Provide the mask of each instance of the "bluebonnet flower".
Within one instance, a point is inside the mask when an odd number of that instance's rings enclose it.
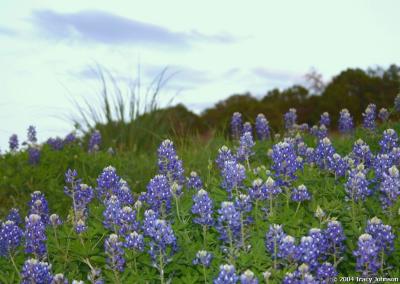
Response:
[[[396,166],[391,166],[393,167],[389,168],[388,173],[383,173],[383,179],[380,185],[380,189],[381,195],[380,199],[382,203],[383,208],[386,208],[393,205],[398,199],[400,195],[400,178],[399,171]]]
[[[234,205],[239,212],[243,213],[247,213],[251,211],[253,206],[252,205],[251,199],[249,195],[243,194],[239,194],[239,196],[237,196],[235,200]]]
[[[318,143],[314,151],[314,160],[315,164],[319,166],[322,169],[326,169],[333,170],[334,166],[333,160],[333,156],[336,152],[330,140],[326,137],[321,140]]]
[[[264,190],[265,188],[264,194],[266,198],[267,199],[271,201],[279,194],[282,193],[282,190],[279,185],[275,180],[270,177],[268,177],[266,183],[265,181],[265,185]]]
[[[243,125],[243,127],[241,136],[245,133],[247,132],[252,133],[253,133],[252,126],[250,122],[245,122]]]
[[[309,267],[305,262],[298,267],[296,271],[292,273],[288,272],[285,276],[282,283],[285,284],[319,284],[320,282],[315,279],[314,278],[309,272],[310,268]]]
[[[325,125],[321,125],[318,130],[316,134],[317,138],[321,140],[322,139],[326,138],[328,135],[328,130],[326,126]]]
[[[231,121],[231,129],[232,137],[235,139],[239,139],[242,133],[243,124],[242,120],[242,116],[241,113],[237,112],[236,112],[234,113],[233,113]]]
[[[345,134],[349,133],[353,131],[354,125],[353,119],[350,113],[347,109],[343,109],[340,111],[339,126],[339,130],[340,132]]]
[[[255,154],[254,153],[253,148],[255,144],[253,140],[253,136],[252,136],[251,132],[244,132],[242,136],[240,138],[240,144],[237,150],[237,159],[242,162],[247,161],[248,162],[250,157]]]
[[[385,254],[390,254],[394,249],[394,242],[395,236],[392,231],[392,227],[388,225],[383,224],[381,220],[379,218],[375,217],[370,220],[368,220],[367,225],[365,232],[370,235],[371,235],[380,251],[387,253]]]
[[[307,149],[308,148],[307,144],[304,143],[304,141],[299,141],[301,142],[297,143],[297,154],[302,157],[306,157]]]
[[[119,239],[118,235],[114,234],[112,234],[107,238],[106,238],[104,246],[105,248],[105,252],[107,256],[107,264],[110,269],[114,271],[118,271],[120,272],[124,271],[125,261],[124,257],[123,244]]]
[[[383,122],[387,121],[389,117],[389,113],[387,109],[385,108],[381,108],[379,111],[378,115],[379,119]]]
[[[309,130],[310,127],[309,126],[307,123],[301,123],[303,124],[299,125],[299,130],[305,133]]]
[[[197,173],[193,171],[190,173],[190,177],[187,178],[187,186],[190,190],[191,189],[199,190],[203,188],[203,183],[201,179]]]
[[[29,254],[34,254],[37,258],[41,259],[45,256],[47,252],[46,243],[45,243],[47,239],[45,231],[45,226],[41,219],[40,215],[32,214],[28,216],[30,217],[26,217],[25,235],[25,252]]]
[[[342,158],[339,154],[335,153],[336,154],[333,154],[331,162],[332,162],[331,167],[331,169],[335,175],[335,178],[346,176],[345,175],[348,169],[348,166],[344,158]]]
[[[311,166],[314,162],[314,148],[310,147],[307,147],[305,155],[305,159],[306,163],[310,164]]]
[[[276,259],[278,255],[279,250],[279,246],[286,235],[283,230],[282,225],[272,224],[274,225],[270,225],[269,230],[266,234],[265,238],[265,242],[266,250],[271,254],[272,254],[273,259]]]
[[[177,241],[173,231],[171,225],[164,220],[158,219],[153,223],[153,229],[149,231],[151,232],[151,240],[149,244],[150,248],[148,252],[152,260],[154,265],[159,269],[160,273],[163,273],[164,265],[170,261],[171,261],[171,256],[176,252],[177,248]]]
[[[285,128],[287,130],[291,130],[293,129],[295,125],[297,120],[297,116],[296,109],[294,108],[290,108],[288,112],[284,114]]]
[[[19,225],[23,222],[22,221],[21,217],[19,213],[19,209],[15,208],[11,208],[5,220],[12,221],[17,225]]]
[[[50,224],[53,228],[57,228],[58,226],[62,225],[62,221],[58,214],[54,214],[50,215],[49,219],[50,223],[49,221]]]
[[[184,176],[184,172],[182,160],[180,160],[176,152],[173,142],[169,140],[164,140],[159,147],[157,151],[158,157],[158,161],[159,173],[167,177],[171,187],[174,182],[181,186],[183,185],[185,180]]]
[[[89,213],[88,205],[93,198],[93,189],[85,184],[81,183],[81,179],[77,178],[77,174],[76,170],[68,169],[65,175],[65,181],[68,185],[64,187],[64,192],[67,196],[71,197],[73,202],[72,207],[74,216],[73,217],[73,223],[75,231],[79,234],[83,232],[87,229],[86,223]]]
[[[327,262],[325,262],[318,267],[316,274],[317,279],[323,283],[332,283],[332,279],[338,275],[338,274],[335,268],[331,263]]]
[[[21,275],[21,284],[29,284],[36,283],[49,284],[53,281],[53,276],[51,272],[51,265],[50,265],[46,262],[41,262],[35,259],[30,259],[26,260],[22,268]]]
[[[361,115],[364,117],[363,124],[364,128],[371,130],[374,130],[376,127],[376,121],[375,123],[376,117],[376,105],[374,104],[369,104],[366,109],[364,113]]]
[[[144,250],[144,238],[142,234],[139,234],[135,231],[131,232],[133,233],[128,234],[125,238],[124,246],[129,249],[139,252],[143,252]]]
[[[218,155],[215,161],[218,167],[221,171],[223,170],[225,166],[225,162],[230,161],[236,161],[236,157],[235,156],[228,147],[224,145],[218,151]]]
[[[64,144],[70,144],[72,143],[77,139],[76,134],[74,131],[72,132],[71,132],[65,136],[64,140]]]
[[[121,204],[118,198],[114,195],[113,195],[108,199],[107,199],[105,204],[106,208],[103,212],[104,221],[103,222],[104,227],[117,233],[117,229],[116,227],[118,226],[119,218],[121,210]]]
[[[257,136],[259,140],[267,140],[270,138],[270,134],[269,123],[264,114],[261,114],[261,113],[257,115],[255,125]]]
[[[56,274],[55,274],[52,280],[51,284],[69,284],[69,282],[67,278],[66,278],[64,274],[60,273]]]
[[[10,136],[9,141],[9,148],[11,152],[16,152],[18,150],[19,146],[18,136],[15,134],[14,134]]]
[[[353,253],[356,258],[356,270],[362,272],[362,276],[368,276],[377,272],[380,266],[379,259],[379,248],[374,239],[370,234],[362,234],[358,240],[358,248]]]
[[[218,211],[219,217],[218,215],[216,229],[220,234],[220,238],[223,242],[228,243],[240,242],[241,234],[240,236],[241,230],[241,219],[240,212],[237,210],[232,202],[222,202],[221,207]]]
[[[394,108],[396,112],[400,112],[400,93],[395,97],[394,104]]]
[[[252,187],[249,188],[248,191],[250,198],[255,201],[260,200],[265,200],[267,197],[265,193],[266,193],[266,186],[262,179],[258,178],[252,182]]]
[[[96,269],[98,268],[91,267],[90,273],[88,275],[88,277],[87,277],[91,284],[103,284],[105,283],[101,275],[101,269]]]
[[[0,224],[0,256],[3,256],[8,257],[8,256],[13,254],[17,247],[20,245],[22,236],[23,236],[23,232],[14,221],[8,220],[3,223]]]
[[[396,165],[400,164],[400,147],[394,147],[389,154],[394,165]]]
[[[213,204],[212,200],[208,195],[207,191],[200,189],[193,197],[193,201],[194,203],[191,210],[192,213],[198,215],[192,220],[196,223],[203,226],[211,226],[214,224],[214,220],[212,215],[213,213]]]
[[[37,138],[36,134],[37,136],[36,128],[32,125],[28,127],[27,134],[27,138],[28,142],[29,142],[33,144],[34,144],[37,142]]]
[[[296,255],[296,259],[300,262],[305,263],[310,266],[311,269],[315,269],[318,265],[318,262],[319,252],[316,240],[315,240],[310,236],[303,236],[301,239],[300,243],[297,247]]]
[[[100,150],[100,146],[102,141],[102,137],[100,131],[96,130],[91,134],[89,141],[88,150],[89,154],[90,153],[96,152]]]
[[[56,150],[58,151],[63,149],[64,145],[64,140],[59,137],[55,137],[57,138],[50,138],[47,140],[47,144],[54,150]]]
[[[240,275],[240,283],[243,284],[258,284],[258,280],[257,278],[251,270],[246,270],[245,272]]]
[[[355,164],[355,165],[364,164],[368,169],[373,163],[373,161],[374,157],[370,149],[369,145],[365,143],[362,139],[359,139],[354,143],[352,151],[350,155],[353,160],[354,160]]]
[[[327,253],[329,246],[328,240],[327,239],[324,233],[321,229],[317,228],[311,228],[308,235],[313,238],[314,244],[316,247],[316,249],[318,257],[322,257]]]
[[[387,154],[377,154],[373,162],[373,168],[375,172],[375,180],[379,181],[383,178],[383,174],[388,171],[391,166],[392,166],[394,161],[393,161],[392,157]]]
[[[334,256],[335,260],[339,253],[340,253],[344,251],[344,240],[346,239],[344,233],[343,229],[340,222],[339,222],[335,220],[328,222],[327,227],[324,231],[324,234],[326,237],[328,245],[328,253],[329,253]]]
[[[218,277],[214,279],[213,283],[216,284],[236,284],[239,279],[239,278],[236,273],[235,269],[236,268],[232,265],[225,264],[220,266],[220,271]]]
[[[213,254],[210,252],[203,250],[201,250],[197,252],[195,257],[193,260],[193,264],[196,265],[201,265],[205,267],[209,267],[213,258]]]
[[[294,188],[291,194],[291,199],[296,202],[301,202],[312,199],[311,198],[311,195],[307,189],[304,185],[301,185],[296,188]]]
[[[162,214],[168,213],[171,207],[171,202],[172,194],[170,185],[167,178],[163,175],[156,175],[149,183],[147,186],[147,191],[144,197],[144,199],[151,209]]]
[[[42,221],[46,226],[49,222],[49,212],[48,203],[44,195],[44,194],[39,191],[36,191],[31,194],[31,199],[29,203],[28,202],[29,210],[28,215],[32,214],[36,214],[40,216]]]
[[[128,205],[133,204],[134,200],[131,192],[127,182],[118,176],[114,167],[110,166],[104,168],[102,172],[97,179],[97,183],[96,192],[97,195],[100,200],[104,201],[112,195],[116,195],[120,201],[124,205]]]
[[[293,260],[295,258],[296,254],[296,246],[294,237],[290,236],[291,235],[287,235],[281,239],[278,245],[278,251],[277,256],[284,259],[288,260],[289,262]]]
[[[320,125],[325,125],[323,126],[327,127],[329,126],[331,121],[330,118],[329,114],[328,112],[324,112],[320,117]]]
[[[364,201],[367,196],[371,195],[372,191],[369,188],[369,183],[371,183],[367,180],[363,166],[360,164],[357,168],[350,171],[350,174],[348,180],[345,185],[346,192],[348,200],[355,200],[353,201],[357,202],[360,200]]]
[[[292,143],[284,142],[280,142],[274,145],[271,152],[272,165],[271,168],[275,173],[275,175],[281,179],[280,181],[283,185],[287,185],[288,181],[295,179],[295,174],[297,170],[302,169],[303,166],[301,158],[297,157],[295,149]]]
[[[221,174],[222,174],[223,181],[222,181],[221,185],[228,193],[230,199],[232,195],[232,190],[238,191],[239,189],[243,187],[243,181],[245,180],[246,176],[246,172],[244,166],[239,163],[235,161],[226,161],[223,169]]]
[[[397,134],[395,130],[391,129],[388,129],[383,132],[383,136],[381,140],[380,139],[379,144],[381,148],[381,153],[390,153],[394,147],[398,147],[398,141],[399,139]]]
[[[317,125],[313,125],[310,129],[310,134],[313,136],[318,137],[319,127]]]
[[[29,146],[27,152],[28,150],[28,160],[29,164],[33,165],[37,165],[40,161],[40,159],[41,153],[38,145],[32,145],[34,146]]]

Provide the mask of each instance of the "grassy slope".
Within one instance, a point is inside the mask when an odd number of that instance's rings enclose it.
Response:
[[[28,166],[26,153],[4,156],[0,161],[0,216],[4,216],[10,207],[16,206],[26,213],[29,194],[36,189],[44,192],[50,204],[51,212],[57,212],[65,220],[71,201],[63,194],[64,174],[68,168],[75,168],[85,183],[95,186],[97,176],[105,166],[112,165],[117,169],[118,174],[128,182],[134,192],[144,191],[147,183],[156,174],[156,148],[152,153],[140,154],[125,152],[112,156],[104,151],[94,155],[87,153],[77,146],[67,148],[60,152],[53,151],[46,147],[43,150],[41,162],[38,166]],[[382,213],[378,197],[372,197],[359,209],[355,228],[352,223],[348,204],[344,202],[343,180],[336,184],[334,178],[307,166],[296,182],[296,185],[303,183],[311,190],[313,197],[310,202],[304,202],[295,216],[296,204],[290,203],[288,208],[283,197],[279,200],[279,204],[275,214],[267,220],[262,218],[260,211],[255,224],[250,228],[251,234],[249,241],[252,246],[251,253],[241,253],[236,262],[236,269],[241,272],[248,268],[252,269],[261,279],[261,273],[271,267],[271,260],[264,247],[264,236],[270,223],[284,224],[284,230],[298,239],[307,233],[310,228],[321,226],[313,215],[317,205],[321,206],[327,214],[340,220],[345,228],[347,249],[343,263],[338,265],[342,276],[354,275],[354,259],[350,252],[355,248],[359,234],[362,234],[367,220],[376,215],[386,223],[394,226],[394,231],[398,232],[400,225],[399,217],[390,219]],[[101,225],[101,208],[96,201],[91,207],[90,229],[84,237],[84,245],[71,233],[69,224],[64,226],[59,232],[60,246],[56,243],[50,228],[48,245],[54,272],[66,272],[70,279],[85,279],[89,268],[83,260],[88,257],[93,264],[104,268],[103,239],[105,235]],[[166,274],[174,277],[174,283],[195,283],[197,279],[202,279],[202,271],[190,264],[197,250],[202,247],[201,229],[190,221],[191,193],[186,193],[183,198],[181,207],[184,216],[188,221],[182,224],[175,219],[173,226],[181,249],[174,257],[172,263],[167,266]],[[216,137],[208,142],[201,142],[197,139],[189,140],[176,150],[184,163],[187,175],[192,169],[199,173],[215,201],[215,205],[218,209],[221,201],[226,200],[226,193],[219,188],[220,181],[219,174],[213,163],[218,149],[224,144],[234,146],[231,142],[221,137]],[[353,137],[348,138],[332,135],[333,144],[340,154],[345,154],[350,151],[355,140],[361,138],[369,144],[376,153],[379,136],[370,135],[359,129]],[[123,274],[123,280],[127,282],[140,279],[151,281],[157,278],[157,271],[149,265],[149,257],[145,254],[138,256],[138,262],[141,268],[140,277],[131,269]],[[219,248],[218,233],[213,229],[208,237],[208,249],[214,252],[216,257],[208,273],[210,278],[216,276],[219,265],[226,261]],[[257,142],[256,153],[252,160],[252,168],[262,165],[269,167],[269,160],[266,154],[272,142],[263,143]],[[2,268],[0,282],[12,283],[16,276],[10,263],[2,259],[0,264]],[[400,269],[396,259],[400,259],[400,242],[396,238],[396,251],[388,261],[395,267],[388,273],[394,277],[400,275]],[[384,129],[390,127],[400,130],[399,124],[381,126],[379,133]],[[17,263],[20,268],[24,259],[23,252],[17,258]],[[255,175],[249,172],[246,184],[250,185]],[[314,138],[306,137],[307,144],[314,146]],[[284,271],[280,271],[275,274],[277,280],[284,275]],[[104,269],[111,282],[112,274]]]

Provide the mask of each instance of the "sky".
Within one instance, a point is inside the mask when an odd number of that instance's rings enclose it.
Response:
[[[153,79],[166,67],[169,78],[160,95],[160,105],[167,105],[173,98],[173,103],[183,103],[190,109],[198,113],[233,94],[249,92],[260,97],[273,88],[284,88],[297,83],[304,83],[304,75],[313,68],[322,74],[325,82],[346,68],[357,67],[364,68],[380,66],[386,67],[393,63],[399,63],[400,37],[398,31],[400,24],[400,1],[393,0],[373,1],[364,0],[314,1],[222,1],[180,1],[176,0],[162,1],[147,0],[107,1],[1,0],[0,8],[0,149],[6,149],[9,135],[15,133],[25,140],[27,126],[34,124],[37,128],[39,141],[43,141],[51,136],[63,136],[73,129],[70,118],[78,114],[74,101],[80,103],[85,99],[94,105],[98,104],[101,87],[96,67],[101,66],[112,74],[125,95],[135,79],[140,78],[142,94]]]

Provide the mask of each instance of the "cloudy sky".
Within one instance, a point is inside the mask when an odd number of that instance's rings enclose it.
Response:
[[[0,148],[5,148],[9,136],[14,132],[25,137],[25,130],[29,124],[37,125],[40,140],[52,136],[64,134],[71,129],[71,123],[65,118],[75,110],[71,100],[87,99],[94,102],[98,99],[99,79],[93,71],[98,63],[111,71],[121,86],[126,86],[138,76],[139,64],[142,85],[146,86],[166,65],[172,77],[162,93],[161,102],[166,103],[173,97],[175,102],[182,102],[191,109],[197,112],[232,94],[248,91],[260,96],[273,87],[283,88],[304,81],[303,75],[313,67],[323,74],[325,81],[348,66],[365,68],[380,65],[385,67],[392,63],[399,63],[400,38],[398,31],[400,24],[400,1],[395,1],[291,1],[176,1],[131,0],[123,1],[65,1],[43,0],[34,1],[1,0],[0,8]]]

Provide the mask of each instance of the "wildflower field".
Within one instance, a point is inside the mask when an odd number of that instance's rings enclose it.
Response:
[[[294,108],[282,115],[286,129],[279,134],[269,129],[268,114],[259,114],[252,123],[246,122],[238,111],[232,115],[229,138],[217,134],[209,140],[194,138],[178,144],[165,137],[151,153],[110,150],[103,146],[101,132],[94,130],[88,142],[71,132],[64,138],[52,138],[39,146],[35,127],[29,127],[26,141],[22,143],[16,135],[10,137],[10,147],[0,158],[0,283],[253,283],[334,283],[342,277],[400,277],[399,205],[400,183],[400,143],[398,135],[400,124],[394,117],[400,106],[399,97],[392,108],[379,110],[371,103],[364,112],[362,125],[354,126],[352,114],[346,109],[342,110],[338,121],[331,121],[329,113],[323,113],[318,125],[311,127],[302,123]]]

